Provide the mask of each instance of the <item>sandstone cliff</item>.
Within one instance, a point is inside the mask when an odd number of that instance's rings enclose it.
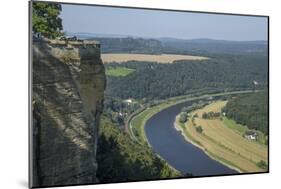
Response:
[[[100,58],[100,47],[98,43],[93,41],[64,41],[39,40],[33,41],[32,52],[33,50],[32,63],[32,135],[32,146],[31,150],[33,154],[31,163],[32,177],[31,185],[34,187],[39,186],[62,185],[92,183],[96,182],[96,172],[97,168],[96,159],[97,138],[100,115],[102,111],[105,85],[105,74],[104,67]]]

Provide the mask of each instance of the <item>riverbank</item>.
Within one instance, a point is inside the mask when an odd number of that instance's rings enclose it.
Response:
[[[240,94],[247,93],[251,93],[254,91],[250,90],[245,90],[243,91],[236,91],[217,93],[211,94],[207,94],[199,96],[188,95],[175,97],[170,98],[159,104],[151,107],[147,108],[139,113],[132,117],[128,123],[130,135],[131,135],[133,140],[137,140],[137,142],[141,144],[148,145],[147,139],[144,128],[145,124],[152,116],[168,107],[182,103],[190,101],[205,99],[212,97],[222,96]]]
[[[181,132],[182,135],[185,139],[187,141],[195,146],[199,148],[207,155],[214,160],[215,160],[224,165],[240,173],[244,172],[243,171],[236,167],[221,160],[222,159],[217,158],[210,153],[203,147],[196,142],[195,139],[190,139],[193,137],[186,135],[183,126],[179,126],[181,125],[178,120],[178,116],[177,116],[175,121],[174,126],[177,131]]]
[[[250,141],[244,138],[242,133],[238,133],[229,127],[224,125],[225,123],[223,117],[220,117],[208,119],[203,119],[202,115],[206,112],[220,112],[222,107],[226,104],[226,101],[218,101],[210,104],[202,108],[196,110],[189,113],[189,120],[184,124],[179,122],[179,115],[175,120],[174,125],[177,130],[181,132],[185,139],[186,140],[201,149],[211,158],[229,167],[229,168],[237,170],[239,172],[265,172],[266,170],[260,168],[256,165],[261,161],[267,162],[268,155],[266,146],[262,145],[255,141]],[[201,127],[201,132],[198,132],[198,127]]]

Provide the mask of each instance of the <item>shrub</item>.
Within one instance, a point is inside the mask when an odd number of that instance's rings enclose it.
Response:
[[[262,160],[258,162],[257,165],[259,167],[263,169],[267,169],[267,163],[264,161]]]
[[[203,128],[200,126],[198,126],[197,125],[196,130],[198,133],[202,133],[203,132]]]
[[[185,123],[188,119],[187,119],[188,117],[187,113],[183,112],[180,114],[179,120],[181,123]]]

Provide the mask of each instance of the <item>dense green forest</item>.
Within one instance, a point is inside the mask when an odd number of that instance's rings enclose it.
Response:
[[[262,92],[258,92],[250,94],[245,95],[241,95],[236,98],[234,98],[228,102],[223,111],[225,111],[227,116],[233,119],[238,123],[240,124],[247,125],[249,129],[254,129],[262,131],[265,135],[268,135],[268,96],[267,92],[263,91]]]
[[[99,166],[98,167],[97,176],[101,183],[126,181],[147,180],[165,178],[179,177],[181,175],[179,173],[171,169],[166,163],[153,153],[150,149],[135,142],[130,139],[129,135],[126,134],[120,129],[105,116],[103,116],[101,120],[100,129],[100,134],[98,142],[97,161]]]
[[[140,145],[132,140],[122,129],[129,116],[135,111],[143,107],[147,107],[170,97],[191,94],[199,96],[208,93],[214,93],[229,90],[263,89],[268,87],[268,70],[266,50],[266,45],[262,42],[246,42],[240,43],[220,41],[215,41],[217,45],[211,44],[214,41],[197,41],[195,45],[188,46],[185,42],[175,42],[174,40],[164,39],[160,42],[158,40],[123,38],[117,38],[113,39],[105,38],[99,38],[103,53],[137,53],[156,54],[167,53],[182,54],[205,55],[211,59],[198,61],[187,60],[177,61],[172,64],[163,64],[152,62],[129,61],[125,63],[112,62],[104,64],[107,71],[107,85],[104,104],[104,115],[101,121],[100,135],[97,154],[98,168],[97,176],[101,183],[153,179],[177,177],[180,176],[175,172],[162,160],[152,152],[150,148]],[[134,71],[119,74],[120,70],[132,70]],[[126,99],[133,100],[127,104]],[[252,128],[261,126],[255,124]],[[173,44],[183,43],[178,46]],[[243,94],[240,98],[244,98]],[[258,99],[251,99],[255,101]]]
[[[134,69],[134,72],[124,77],[120,77],[108,76],[106,94],[112,97],[124,99],[128,98],[143,99],[141,98],[154,99],[163,99],[175,96],[189,94],[192,90],[209,88],[221,90],[228,89],[246,89],[253,88],[253,81],[257,81],[259,89],[266,86],[268,69],[267,64],[267,57],[261,54],[249,55],[223,55],[219,58],[212,58],[208,60],[196,61],[178,61],[172,64],[162,64],[150,62],[142,62],[130,61],[122,64],[116,63],[105,64],[106,68],[123,67]]]

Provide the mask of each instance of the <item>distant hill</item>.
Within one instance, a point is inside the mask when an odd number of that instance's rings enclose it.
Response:
[[[263,53],[267,52],[267,42],[265,41],[229,41],[225,40],[203,39],[205,38],[199,39],[185,40],[170,38],[160,38],[161,41],[166,50],[169,51],[173,52],[177,50],[180,51],[185,51],[193,53],[213,53],[217,54],[221,53],[234,54],[257,53]]]
[[[81,32],[66,32],[66,35],[69,36],[75,36],[81,39],[98,38],[122,38],[131,37],[133,36],[126,35],[110,34],[93,33]]]
[[[75,33],[67,32],[67,35],[72,36],[76,36],[82,39],[90,39],[97,40],[101,43],[101,47],[102,53],[131,53],[154,54],[163,54],[161,53],[175,54],[207,55],[228,54],[239,54],[260,53],[264,54],[267,53],[267,41],[258,40],[256,41],[237,41],[219,40],[204,38],[187,40],[167,37],[159,38],[143,38],[134,36],[113,34],[105,34],[91,33],[79,32]]]
[[[130,53],[149,54],[162,54],[163,52],[163,47],[161,41],[154,39],[134,38],[130,37],[122,38],[99,38],[95,37],[97,38],[89,38],[91,39],[99,41],[101,45],[101,49],[102,53]]]
[[[225,40],[221,40],[208,38],[204,38],[188,39],[183,39],[173,38],[166,37],[162,38],[157,38],[162,42],[181,42],[185,41],[186,42],[203,43],[224,43],[222,44],[231,43],[235,43],[248,44],[246,43],[253,44],[267,44],[267,42],[263,40],[246,41],[241,41]]]

